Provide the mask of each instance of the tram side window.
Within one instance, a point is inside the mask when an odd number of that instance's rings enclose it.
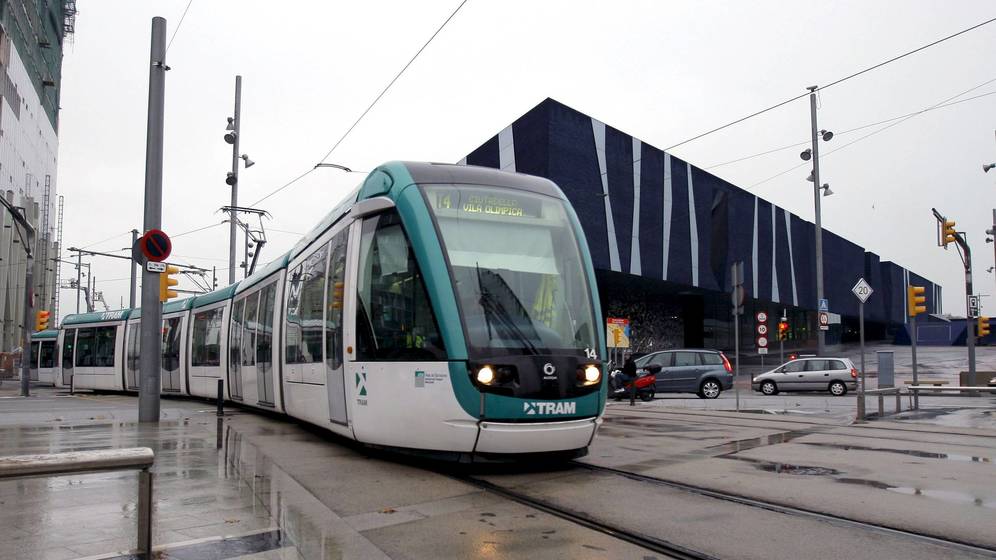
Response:
[[[343,326],[344,285],[346,269],[346,254],[348,234],[348,230],[343,230],[330,241],[332,247],[329,268],[329,280],[327,286],[327,315],[325,333],[325,355],[328,368],[335,370],[342,366]]]
[[[272,358],[273,316],[275,303],[276,283],[272,283],[261,291],[255,351],[258,370],[259,375],[268,374],[271,368]]]
[[[362,226],[358,286],[359,307],[357,317],[358,359],[368,361],[437,360],[446,360],[446,354],[420,271],[396,210],[366,220]]]
[[[192,358],[191,365],[196,367],[205,366],[220,367],[220,339],[222,326],[223,308],[217,308],[195,314],[193,320]]]
[[[164,319],[163,332],[162,359],[162,368],[167,371],[174,371],[179,369],[181,338],[180,334],[181,324],[181,317]]]
[[[242,364],[246,366],[251,366],[255,365],[257,321],[257,316],[259,296],[259,292],[249,295],[245,300],[245,304],[246,308],[242,341],[242,350],[241,354]]]
[[[94,338],[93,367],[113,367],[115,364],[115,349],[116,327],[112,326],[94,328]]]
[[[80,328],[77,333],[75,360],[75,367],[93,367],[94,363],[94,328]]]
[[[322,348],[325,286],[328,244],[325,244],[291,272],[287,311],[287,338],[286,347],[287,363],[314,363],[322,361]]]
[[[229,363],[231,368],[241,365],[241,358],[240,356],[241,348],[243,317],[245,305],[245,300],[241,300],[233,304],[230,325],[229,358]]]
[[[40,363],[40,368],[54,368],[56,359],[55,357],[56,341],[46,341],[41,343],[40,352],[41,350]]]
[[[64,331],[64,335],[62,353],[62,369],[72,369],[74,364],[74,352],[76,329],[68,329]]]
[[[140,324],[136,323],[129,326],[128,335],[126,361],[126,366],[129,371],[139,371],[139,364],[140,356],[139,352],[140,344]]]

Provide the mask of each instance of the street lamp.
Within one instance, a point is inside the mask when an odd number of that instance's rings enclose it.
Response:
[[[814,185],[815,227],[816,275],[817,300],[824,300],[824,294],[821,210],[821,190],[824,190],[823,197],[832,194],[828,184],[820,183],[819,152],[819,140],[830,141],[834,135],[831,131],[817,129],[817,104],[816,93],[819,86],[811,86],[807,88],[810,94],[812,145],[800,154],[801,159],[805,161],[813,160],[811,179]],[[817,330],[817,354],[822,356],[825,352],[825,331]]]
[[[988,164],[984,164],[983,166],[983,170],[986,174],[990,170],[996,168],[996,163],[992,163]]]
[[[225,183],[231,187],[229,265],[229,284],[233,284],[235,280],[235,271],[237,224],[236,208],[238,207],[238,189],[239,159],[243,160],[243,168],[249,168],[255,164],[248,155],[239,151],[240,136],[241,80],[241,76],[236,75],[234,116],[227,118],[226,132],[224,136],[224,141],[232,146],[232,168],[226,175]]]

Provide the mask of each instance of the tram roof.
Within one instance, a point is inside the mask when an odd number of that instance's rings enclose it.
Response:
[[[84,313],[82,314],[72,314],[65,317],[62,322],[62,325],[70,325],[92,323],[97,323],[113,321],[123,321],[128,319],[135,310],[126,309],[112,311]]]
[[[241,293],[258,284],[275,272],[280,270],[286,267],[290,260],[291,255],[291,251],[289,251],[270,262],[247,278],[239,283],[234,291],[235,295]]]
[[[38,331],[31,334],[31,338],[34,340],[42,340],[53,339],[58,338],[59,330],[55,329],[46,329],[48,330]]]
[[[326,215],[318,225],[302,237],[289,253],[271,263],[261,271],[272,271],[286,266],[289,261],[300,254],[326,231],[347,214],[358,201],[383,196],[393,199],[401,193],[397,186],[403,187],[413,184],[463,184],[496,186],[530,191],[566,200],[565,194],[551,181],[537,176],[501,171],[493,168],[469,165],[400,161],[391,161],[383,164],[371,171],[360,185]],[[269,270],[277,261],[283,261],[281,265]],[[239,293],[245,288],[239,287]],[[265,276],[260,276],[257,282]]]
[[[225,287],[193,298],[193,308],[197,308],[202,307],[232,298],[241,282],[235,282],[235,283]]]

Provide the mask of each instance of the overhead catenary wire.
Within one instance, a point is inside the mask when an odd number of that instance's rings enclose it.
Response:
[[[85,245],[84,245],[79,248],[84,249],[89,248],[112,240],[123,236],[132,234],[130,229],[128,231],[121,233],[116,234],[104,239]]]
[[[178,23],[171,36],[166,47],[165,52],[169,52],[168,51],[181,27],[193,0],[188,0],[188,2],[178,22]]]
[[[891,128],[932,110],[940,107],[954,100],[993,82],[996,81],[996,77],[939,102],[924,109],[907,115],[889,124],[837,147],[829,150],[820,156],[822,158],[839,151],[854,144]],[[787,169],[758,182],[752,184],[745,189],[748,190],[786,174],[792,171],[812,164],[805,162]]]
[[[394,76],[331,147],[319,161],[318,165],[324,163],[390,89],[428,46],[465,5],[468,0],[462,0],[459,4],[398,72]],[[317,164],[274,190],[250,205],[255,206],[296,183],[317,169]]]
[[[992,18],[911,50],[838,79],[818,88],[819,92],[874,70],[901,59],[994,22],[996,18]],[[808,96],[809,91],[795,96],[740,118],[667,147],[663,151],[668,151],[730,127]]]
[[[996,90],[956,101],[930,107],[909,113],[844,130],[833,133],[837,136],[839,136],[913,116],[915,116],[935,110],[949,107],[970,101],[975,100],[996,94]],[[706,166],[702,169],[709,170],[744,161],[785,150],[809,145],[811,142],[810,138],[802,141],[771,149],[719,163]],[[981,85],[985,85],[996,81],[995,78]]]

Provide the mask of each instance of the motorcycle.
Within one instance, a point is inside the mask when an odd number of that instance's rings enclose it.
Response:
[[[627,380],[623,375],[621,370],[617,369],[611,372],[610,379],[612,388],[610,392],[609,397],[619,401],[625,399],[629,399],[631,394],[631,388],[635,383],[636,389],[636,395],[641,401],[648,402],[654,399],[655,393],[656,373],[660,371],[660,367],[650,366],[649,368],[638,369],[636,378],[631,381]]]

